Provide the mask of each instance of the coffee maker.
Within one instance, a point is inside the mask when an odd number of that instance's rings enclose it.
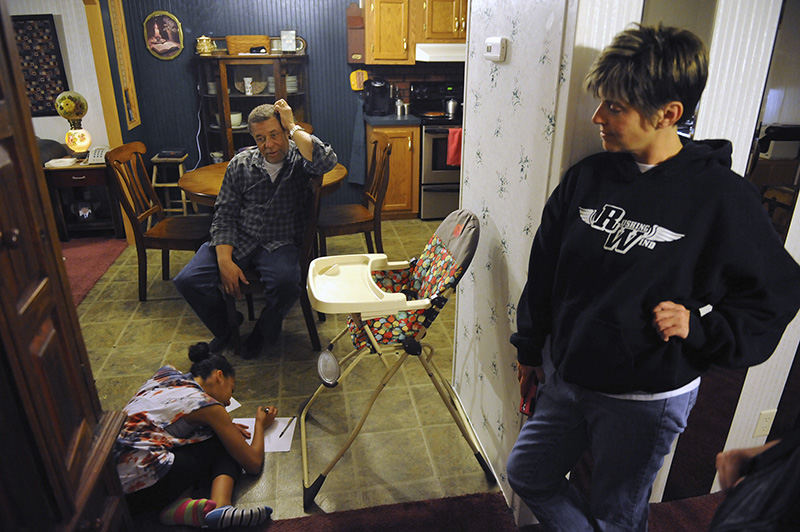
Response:
[[[377,116],[389,115],[392,111],[390,88],[389,83],[382,79],[377,78],[375,79],[369,79],[364,82],[364,113],[367,115]]]

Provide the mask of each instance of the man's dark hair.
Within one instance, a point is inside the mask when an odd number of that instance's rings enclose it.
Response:
[[[278,120],[279,125],[283,128],[280,117],[273,104],[262,104],[252,109],[247,118],[248,131],[252,132],[251,128],[253,123],[266,121],[274,117]]]
[[[616,35],[611,44],[604,49],[595,61],[586,77],[586,88],[596,97],[620,100],[634,107],[646,117],[652,118],[662,106],[671,101],[680,101],[685,109],[678,123],[684,122],[692,117],[705,86],[708,72],[708,56],[703,41],[690,31],[673,27],[659,26],[641,26],[626,30]]]

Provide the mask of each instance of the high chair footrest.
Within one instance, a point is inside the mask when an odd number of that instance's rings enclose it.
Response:
[[[320,352],[317,361],[317,368],[318,374],[323,384],[327,387],[334,387],[336,386],[341,375],[341,370],[337,359],[331,352],[331,351],[327,349]]]

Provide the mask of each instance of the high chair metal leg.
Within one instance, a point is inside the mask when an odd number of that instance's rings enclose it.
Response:
[[[476,436],[454,391],[444,378],[432,359],[432,349],[428,346],[424,346],[431,351],[431,355],[426,356],[424,352],[419,356],[419,360],[448,410],[460,431],[470,447],[473,453],[488,479],[496,481],[495,477],[492,471],[482,453]]]
[[[342,446],[334,457],[312,483],[309,483],[307,445],[305,419],[311,405],[326,387],[321,384],[306,404],[301,413],[300,418],[303,473],[303,506],[305,511],[309,510],[315,498],[322,486],[327,476],[349,448],[361,430],[378,396],[402,365],[409,354],[401,350],[401,354],[397,361],[389,367],[371,395],[358,423],[350,433],[347,440]],[[350,353],[346,358],[352,358],[356,352],[358,356],[353,361],[343,372],[339,380],[342,381],[363,358],[363,356],[370,350],[366,347],[359,351]],[[377,343],[368,327],[364,328],[372,344],[377,347]],[[380,349],[377,350],[380,355]]]

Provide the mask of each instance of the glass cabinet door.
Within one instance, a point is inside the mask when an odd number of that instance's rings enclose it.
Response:
[[[307,56],[261,58],[229,56],[202,58],[199,65],[200,77],[199,89],[201,112],[201,127],[205,141],[203,163],[218,162],[229,159],[243,148],[254,145],[254,141],[248,131],[247,118],[252,109],[261,104],[272,103],[281,98],[286,99],[293,110],[296,120],[308,122],[310,115],[306,99],[307,70]]]

